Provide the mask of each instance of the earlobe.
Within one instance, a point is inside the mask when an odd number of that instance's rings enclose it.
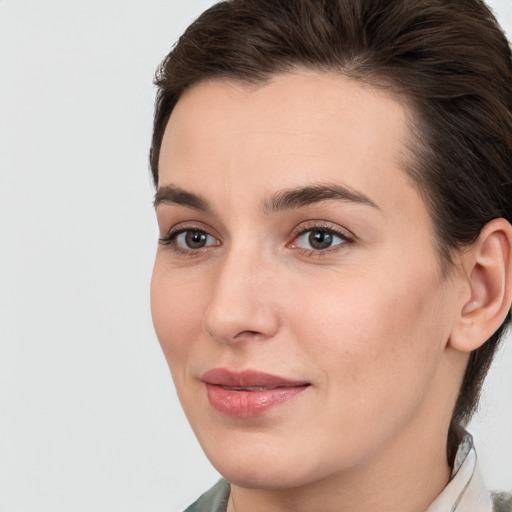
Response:
[[[462,352],[471,352],[484,344],[501,325],[509,312],[512,300],[512,226],[505,219],[499,218],[488,223],[481,232],[478,240],[461,256],[466,275],[468,292],[464,298],[463,303],[458,320],[450,338],[451,347]]]

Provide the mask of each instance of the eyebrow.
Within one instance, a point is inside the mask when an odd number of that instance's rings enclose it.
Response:
[[[378,209],[377,204],[364,194],[344,185],[336,184],[317,184],[309,186],[299,187],[278,191],[262,204],[265,213],[269,213],[304,207],[327,200],[335,200],[365,205]],[[208,201],[201,195],[189,192],[179,187],[172,185],[159,187],[155,195],[154,202],[154,208],[161,204],[175,204],[187,207],[206,213],[211,211]]]
[[[271,212],[304,207],[319,202],[329,200],[336,200],[360,204],[370,206],[374,208],[379,209],[376,203],[372,201],[369,197],[349,187],[338,184],[319,184],[310,186],[300,187],[280,191],[274,194],[269,200],[264,203],[264,211]]]
[[[156,192],[153,204],[155,208],[161,204],[176,204],[194,209],[205,213],[210,211],[211,209],[206,199],[198,194],[192,193],[178,187],[172,185],[160,187]]]

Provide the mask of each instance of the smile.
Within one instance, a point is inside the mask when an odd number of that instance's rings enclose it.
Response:
[[[206,384],[206,392],[209,403],[220,413],[230,416],[244,418],[263,415],[272,408],[287,402],[306,389],[310,384],[303,381],[294,381],[277,376],[252,370],[236,371],[220,368],[206,371],[200,379]]]
[[[263,391],[271,389],[275,389],[277,388],[267,387],[261,387],[257,386],[251,387],[252,386],[242,387],[236,387],[220,386],[224,389],[234,391]]]

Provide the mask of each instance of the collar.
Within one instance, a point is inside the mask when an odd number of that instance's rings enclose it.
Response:
[[[450,480],[445,488],[429,507],[426,512],[492,512],[492,504],[489,491],[486,488],[478,468],[476,452],[474,446],[472,436],[466,432],[456,454],[452,475]]]

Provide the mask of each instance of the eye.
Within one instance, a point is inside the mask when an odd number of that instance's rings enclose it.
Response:
[[[180,248],[187,249],[199,249],[217,244],[217,241],[210,235],[203,231],[195,230],[188,230],[177,234],[176,238],[175,236],[176,243]]]
[[[313,227],[308,229],[304,229],[298,234],[292,243],[290,247],[312,251],[326,251],[351,242],[351,239],[345,235],[332,228],[322,227]]]
[[[213,246],[219,245],[220,243],[217,239],[205,231],[198,229],[180,229],[170,233],[166,236],[161,238],[159,241],[161,245],[169,245],[178,251],[183,252],[194,251]]]

